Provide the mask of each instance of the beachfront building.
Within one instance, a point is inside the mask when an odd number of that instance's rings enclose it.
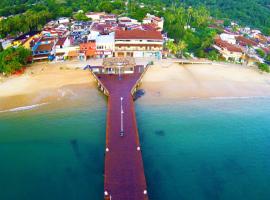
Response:
[[[127,74],[134,73],[136,64],[135,59],[131,57],[114,57],[112,58],[107,58],[103,59],[103,65],[102,63],[103,68],[102,69],[102,73],[109,74],[119,74],[119,75],[123,74]]]
[[[43,37],[37,42],[35,44],[32,49],[33,59],[34,61],[38,60],[42,60],[53,59],[55,55],[55,52],[56,44],[58,40],[55,38],[47,38]]]
[[[86,59],[89,58],[97,57],[96,56],[96,42],[94,41],[88,41],[90,42],[81,43],[80,46],[80,52],[84,54]]]
[[[112,57],[115,50],[115,33],[113,32],[110,33],[105,35],[101,35],[101,34],[97,36],[95,42],[96,40],[96,53],[97,57],[102,58]]]
[[[128,56],[133,57],[144,57],[155,58],[160,59],[162,55],[163,39],[163,38],[160,32],[156,31],[133,30],[121,31],[123,30],[119,30],[115,32],[115,57],[124,57]]]
[[[245,60],[244,50],[239,46],[234,45],[229,43],[225,41],[220,38],[216,38],[215,41],[215,45],[214,43],[213,47],[218,50],[221,55],[228,61],[239,62],[243,62],[244,58]]]

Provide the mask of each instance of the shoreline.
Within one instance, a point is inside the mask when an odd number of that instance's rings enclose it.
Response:
[[[254,69],[239,65],[224,63],[214,63],[211,65],[202,64],[184,65],[173,63],[169,60],[161,60],[149,68],[142,80],[140,88],[145,91],[145,95],[137,100],[144,104],[161,104],[172,101],[199,99],[227,99],[270,98],[270,75],[262,73]],[[96,84],[94,79],[89,71],[81,70],[88,62],[67,62],[58,63],[36,63],[30,66],[23,75],[6,78],[3,82],[0,82],[0,112],[6,110],[27,106],[48,103],[58,102],[62,100],[75,98],[80,99],[84,92],[80,91],[82,89],[97,91]]]

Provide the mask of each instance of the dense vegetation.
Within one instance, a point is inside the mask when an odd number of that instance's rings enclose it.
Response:
[[[186,52],[194,53],[198,57],[208,57],[208,53],[211,52],[212,58],[215,57],[215,51],[210,49],[210,48],[213,43],[213,39],[216,35],[216,31],[212,29],[208,28],[208,27],[211,22],[210,14],[208,10],[203,6],[191,8],[186,8],[182,6],[176,8],[168,8],[163,14],[165,17],[165,30],[168,32],[169,36],[173,38],[180,44],[182,43],[182,47],[181,51]]]
[[[26,65],[31,55],[31,51],[22,47],[14,48],[10,47],[12,48],[8,48],[0,52],[0,73],[9,74],[11,74],[19,70],[24,66]]]
[[[259,28],[263,30],[266,34],[270,35],[270,0],[182,0],[178,1],[172,0],[161,0],[170,6],[176,2],[183,4],[183,3],[187,6],[194,6],[203,5],[207,7],[211,11],[211,15],[216,18],[222,18],[226,19],[226,18],[230,19],[235,20],[241,24]]]
[[[263,63],[258,63],[258,67],[261,71],[268,72],[269,74],[270,71],[269,66],[267,64]]]
[[[178,0],[129,0],[129,4],[126,8],[124,0],[117,0],[113,2],[109,0],[0,0],[0,16],[8,16],[26,12],[29,9],[35,12],[44,11],[45,10],[50,12],[52,18],[63,16],[72,16],[72,12],[80,10],[86,11],[104,11],[119,14],[123,13],[127,11],[130,16],[141,20],[147,12],[162,11],[166,7],[176,7],[183,6],[187,8],[190,6],[197,7],[204,4],[209,10],[211,15],[216,18],[231,19],[235,20],[239,23],[253,27],[257,27],[263,30],[265,33],[270,34],[270,0]],[[145,3],[145,7],[139,7],[141,1]]]

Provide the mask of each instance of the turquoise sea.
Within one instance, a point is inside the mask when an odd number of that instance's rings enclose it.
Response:
[[[151,200],[181,199],[186,200],[211,200],[224,199],[266,200],[270,199],[270,99],[221,99],[168,101],[161,104],[152,104],[144,101],[143,97],[136,101],[136,111],[149,194]],[[61,200],[94,200],[103,199],[103,175],[106,115],[106,99],[98,92],[89,92],[85,91],[82,99],[73,99],[64,103],[60,102],[55,105],[45,105],[29,110],[14,112],[0,113],[0,200]]]

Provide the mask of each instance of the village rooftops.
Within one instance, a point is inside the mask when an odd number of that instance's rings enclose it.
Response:
[[[28,39],[29,38],[35,35],[40,33],[40,31],[31,31],[29,32],[24,34],[16,38],[15,41]]]
[[[243,51],[241,48],[235,45],[229,43],[220,39],[221,38],[217,38],[216,40],[215,38],[215,43],[218,47],[226,49],[231,52],[237,52],[242,53]]]
[[[60,46],[64,46],[63,45],[65,42],[67,38],[68,37],[62,37],[64,38],[59,38],[56,44],[56,45]]]
[[[250,39],[246,38],[242,36],[237,36],[236,38],[237,42],[241,45],[247,46],[248,45],[253,46],[257,46],[258,44],[258,43]]]
[[[115,39],[117,40],[121,40],[138,39],[156,40],[163,40],[163,38],[160,32],[156,31],[152,31],[136,30],[126,30],[128,31],[117,30],[115,33]]]
[[[43,44],[39,45],[35,51],[38,52],[40,52],[43,51],[41,52],[46,51],[47,52],[52,50],[54,44],[52,43],[48,43],[50,44]]]

